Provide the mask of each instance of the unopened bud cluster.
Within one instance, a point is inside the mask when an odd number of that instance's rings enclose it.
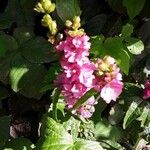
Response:
[[[56,5],[55,7],[55,3],[52,3],[51,0],[40,0],[42,1],[38,2],[34,10],[35,10],[40,13],[44,13],[45,14],[42,19],[42,25],[49,28],[49,32],[50,30],[51,35],[55,35],[57,32],[57,25],[55,19],[54,21],[50,15],[50,13],[52,13],[55,9]]]

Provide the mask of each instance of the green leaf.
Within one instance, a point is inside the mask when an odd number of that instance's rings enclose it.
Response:
[[[3,147],[5,143],[8,139],[9,135],[9,131],[10,117],[8,116],[2,116],[4,117],[0,117],[0,149],[2,149],[2,145]]]
[[[140,122],[141,120],[141,127],[145,127],[144,126],[148,119],[150,122],[150,105],[148,104],[149,105],[145,106],[141,115],[138,119]]]
[[[0,15],[0,29],[6,29],[10,27],[13,22],[15,22],[15,21],[12,17],[11,13],[8,11],[6,11]]]
[[[21,55],[17,54],[13,59],[12,61],[12,65],[9,76],[10,80],[11,88],[16,92],[18,92],[22,94],[27,97],[31,97],[39,99],[42,95],[42,93],[40,93],[40,89],[41,89],[44,78],[46,71],[43,65],[36,64],[32,64],[25,60]]]
[[[122,31],[121,33],[123,37],[130,37],[133,32],[134,27],[132,27],[134,26],[128,23],[127,24],[123,26]]]
[[[95,136],[97,140],[101,140],[106,139],[104,140],[108,139],[107,140],[115,141],[119,140],[121,136],[121,132],[116,126],[112,126],[108,121],[103,119],[103,120],[101,119],[95,126]]]
[[[45,117],[43,121],[43,128],[42,126],[43,131],[43,135],[41,139],[39,141],[37,147],[38,150],[73,150],[103,150],[103,149],[98,142],[85,140],[81,139],[77,139],[76,141],[73,141],[73,139],[71,135],[64,129],[63,125],[58,123],[51,118],[47,117]]]
[[[2,36],[0,36],[0,58],[5,56],[6,50],[4,43],[4,41]]]
[[[9,150],[7,149],[14,150],[31,150],[35,147],[34,146],[31,141],[27,140],[29,139],[21,138],[18,138],[14,139],[10,141],[5,145],[5,149],[3,150]]]
[[[16,50],[18,47],[17,41],[11,36],[9,35],[4,34],[0,35],[0,51],[2,46],[3,50],[2,51],[3,53],[2,54],[5,54],[6,51],[9,51]],[[1,53],[1,50],[0,52]]]
[[[123,150],[123,147],[118,143],[114,141],[110,140],[103,140],[100,142],[103,147],[104,148],[110,150]]]
[[[8,97],[9,97],[9,95],[8,90],[4,87],[0,86],[0,100],[4,99]]]
[[[109,5],[113,10],[113,11],[117,12],[121,14],[125,13],[124,12],[122,1],[123,0],[107,0],[107,1]]]
[[[145,0],[137,0],[139,1],[135,0],[123,0],[123,6],[126,7],[128,15],[130,18],[131,19],[132,19],[140,13],[144,6],[145,2]]]
[[[116,37],[114,38],[107,38],[105,41],[104,45],[105,49],[103,49],[103,53],[106,55],[109,55],[113,57],[117,60],[117,62],[121,69],[125,74],[128,74],[129,68],[130,57],[129,56],[127,52],[125,51],[124,46],[122,43],[122,42],[121,38]]]
[[[33,29],[30,27],[30,28],[25,26],[24,27],[20,27],[16,28],[14,32],[14,36],[18,43],[20,45],[26,42],[30,39],[34,37]]]
[[[74,118],[75,117],[70,117],[67,121],[63,122],[63,125],[66,131],[70,132],[72,136],[73,140],[76,140],[78,137],[81,125],[81,121]]]
[[[124,118],[123,125],[123,129],[125,129],[130,125],[133,120],[137,118],[139,114],[138,113],[138,107],[142,101],[142,99],[138,97],[131,97],[130,99],[132,102],[130,106],[129,107],[129,108],[126,113]]]
[[[42,150],[65,150],[69,149],[69,147],[73,144],[73,140],[71,135],[65,131],[64,126],[60,124],[55,121],[51,118],[47,117],[45,117],[43,121],[43,127],[42,127],[44,135],[43,136],[40,140],[38,144],[38,145],[37,149]]]
[[[138,39],[134,38],[126,38],[125,41],[126,41],[126,45],[128,49],[130,52],[131,53],[137,55],[141,54],[141,53],[144,49],[144,45],[142,41]]]
[[[59,17],[65,22],[67,20],[71,20],[76,16],[80,16],[81,11],[80,10],[79,1],[77,0],[68,0],[70,1],[66,0],[61,1],[63,0],[56,0],[56,9]]]
[[[104,37],[100,35],[101,36],[94,36],[90,38],[91,46],[90,53],[91,53],[95,56],[93,57],[97,57],[101,55],[102,51],[100,50],[104,49],[103,40],[104,42]]]
[[[73,146],[72,147],[72,148],[67,149],[69,150],[103,150],[103,149],[98,142],[85,140],[77,140],[79,141],[75,142]]]
[[[22,0],[10,0],[12,1],[8,1],[8,3],[4,13],[2,15],[2,19],[0,19],[0,26],[2,29],[9,28],[10,26],[13,22],[17,23],[17,26],[19,26],[30,25],[28,26],[34,25],[33,20],[34,22],[33,13],[33,8],[35,4],[35,0],[30,0],[30,3],[26,2],[28,1]]]
[[[5,84],[8,84],[8,77],[11,66],[11,62],[15,54],[11,52],[7,54],[5,58],[1,59],[0,60],[0,81]]]
[[[52,52],[53,48],[51,44],[48,41],[41,37],[37,37],[35,38],[34,38],[28,41],[24,44],[22,45],[20,49],[21,49],[22,55],[29,61],[33,63],[46,63],[51,62],[56,60],[56,54]]]
[[[95,16],[87,22],[84,26],[85,32],[89,35],[98,35],[102,33],[102,30],[107,20],[107,16],[104,14],[99,15]]]

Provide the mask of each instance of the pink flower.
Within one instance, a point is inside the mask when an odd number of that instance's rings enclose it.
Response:
[[[78,111],[81,115],[82,117],[86,118],[90,118],[95,110],[94,106],[96,103],[94,96],[93,96],[89,98],[84,105],[81,106],[78,110]]]
[[[144,98],[145,99],[149,99],[150,97],[150,80],[147,80],[144,86],[145,86],[144,93],[143,99]]]
[[[102,89],[100,94],[102,98],[107,102],[105,103],[109,103],[113,100],[114,101],[116,101],[116,100],[121,93],[122,92],[123,84],[121,81],[117,80],[113,79],[115,80],[113,80],[105,85]]]
[[[62,56],[60,60],[61,68],[62,66],[63,72],[59,75],[58,75],[56,83],[61,89],[63,95],[66,103],[66,107],[69,109],[73,108],[73,107],[78,100],[89,90],[94,87],[93,82],[95,78],[93,74],[95,70],[96,69],[94,64],[90,61],[88,57],[89,55],[89,49],[91,44],[88,42],[89,38],[89,37],[85,35],[79,36],[75,36],[73,37],[69,35],[68,34],[65,40],[60,42],[56,47],[57,51],[62,53]],[[88,102],[79,108],[76,112],[77,113],[82,116],[87,118],[91,116],[94,111],[94,107],[93,106],[95,101],[91,103],[91,99],[92,99],[93,101],[93,97],[87,101]]]
[[[102,59],[97,59],[96,62],[95,66],[97,67],[96,75],[97,75],[95,79],[95,89],[100,92],[101,97],[107,102],[105,103],[109,103],[113,100],[114,102],[118,98],[122,91],[123,87],[123,83],[121,82],[122,78],[122,76],[120,72],[120,69],[115,62],[115,59],[109,56],[106,56]]]

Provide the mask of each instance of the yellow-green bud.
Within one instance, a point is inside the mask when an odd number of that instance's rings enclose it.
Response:
[[[72,28],[75,30],[79,29],[81,26],[80,20],[81,21],[79,16],[75,16],[73,20],[73,23]]]
[[[50,0],[41,0],[41,2],[42,6],[45,11],[45,13],[50,13],[54,11],[55,9],[55,4],[50,2],[52,1]]]
[[[34,9],[35,10],[38,12],[45,13],[50,13],[54,11],[55,9],[55,4],[50,2],[52,1],[50,0],[40,0],[42,1],[38,2]]]
[[[66,20],[65,24],[67,28],[68,27],[71,28],[72,26],[72,22],[70,20]]]
[[[37,4],[34,9],[36,11],[40,13],[40,12],[44,13],[45,11],[43,8],[41,3],[37,3]]]
[[[71,30],[67,33],[71,36],[78,36],[76,35],[81,36],[85,34],[84,29],[80,29],[78,30],[72,30],[74,31]]]
[[[50,30],[52,35],[55,35],[57,32],[57,26],[56,21],[52,21],[50,25],[49,26],[49,30]]]
[[[42,25],[49,28],[50,31],[52,35],[55,35],[57,32],[57,25],[55,20],[54,22],[49,14],[45,14],[43,17],[42,21]]]
[[[45,14],[43,17],[42,21],[42,25],[46,27],[47,27],[51,24],[52,20],[51,16],[49,14]]]

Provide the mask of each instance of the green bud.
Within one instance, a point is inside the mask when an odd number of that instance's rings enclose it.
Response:
[[[45,13],[50,13],[54,11],[55,9],[55,4],[50,2],[52,1],[50,0],[41,0],[41,2],[42,6],[45,11]]]
[[[46,27],[47,27],[51,24],[52,20],[51,16],[49,14],[45,14],[43,17],[42,21],[42,25]]]
[[[41,3],[37,3],[37,4],[34,9],[36,11],[40,13],[40,12],[43,13],[46,11],[44,10]]]
[[[72,27],[72,22],[70,20],[66,20],[65,24],[67,28],[68,26],[69,28]]]
[[[49,28],[50,31],[52,35],[55,35],[57,32],[57,25],[55,20],[54,22],[49,14],[45,14],[43,17],[42,21],[42,25]]]
[[[45,13],[50,13],[54,11],[55,9],[55,4],[50,2],[52,1],[50,0],[40,0],[42,1],[38,2],[34,9],[35,10],[38,12]]]
[[[73,20],[73,23],[72,28],[75,30],[79,29],[81,26],[80,21],[81,21],[79,16],[75,16]]]

